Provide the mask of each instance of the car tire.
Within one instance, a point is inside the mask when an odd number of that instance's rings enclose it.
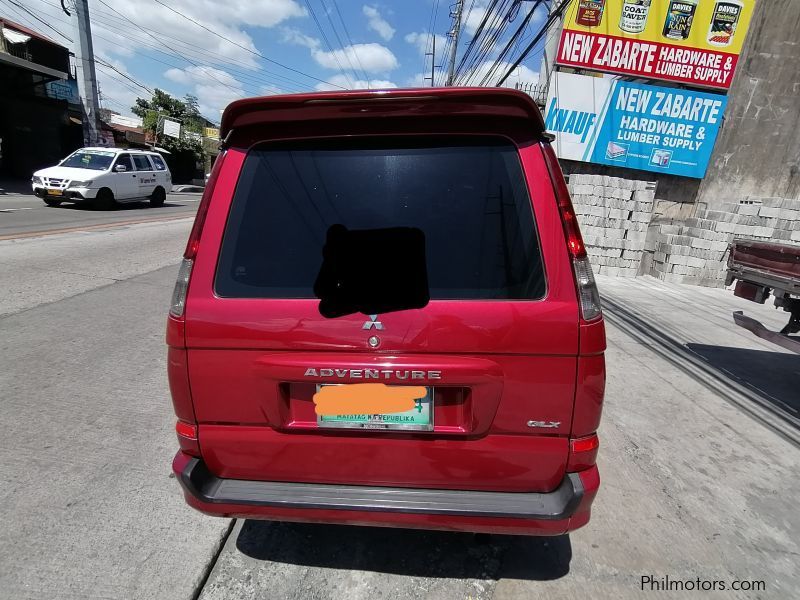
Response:
[[[166,199],[166,193],[163,187],[157,187],[151,195],[149,200],[151,207],[162,207]]]
[[[44,202],[47,206],[52,207],[57,207],[59,206],[63,203],[59,200],[43,199]]]
[[[105,210],[114,210],[119,207],[111,190],[107,188],[99,190],[93,204],[96,209]]]

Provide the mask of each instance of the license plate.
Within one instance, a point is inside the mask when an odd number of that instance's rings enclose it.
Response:
[[[317,415],[318,426],[322,428],[345,428],[391,430],[418,431],[432,431],[434,427],[433,420],[433,389],[426,386],[426,395],[422,398],[415,400],[414,408],[403,412],[382,414],[352,414],[330,415]],[[326,384],[317,385],[318,392]]]
[[[48,195],[59,196],[63,195],[63,190],[57,189],[47,189],[47,193]]]

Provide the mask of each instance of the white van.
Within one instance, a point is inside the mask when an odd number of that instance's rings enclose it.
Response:
[[[130,149],[90,147],[77,150],[58,165],[37,171],[33,174],[32,185],[34,194],[42,198],[48,206],[57,206],[63,202],[91,202],[99,208],[114,208],[117,203],[133,202],[149,199],[151,206],[162,206],[165,200],[167,191],[172,187],[171,174],[162,156],[154,152]]]

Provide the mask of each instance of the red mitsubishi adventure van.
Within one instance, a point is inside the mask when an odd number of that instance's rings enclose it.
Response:
[[[168,370],[180,448],[172,465],[189,505],[207,514],[230,517],[540,535],[557,535],[587,524],[598,487],[597,436],[605,385],[605,337],[599,297],[561,170],[546,135],[540,112],[529,96],[509,89],[448,88],[299,94],[240,100],[227,107],[221,124],[223,147],[207,185],[181,265],[168,320]],[[376,398],[414,396],[403,405],[347,404],[321,410],[320,398],[342,398],[370,383]]]

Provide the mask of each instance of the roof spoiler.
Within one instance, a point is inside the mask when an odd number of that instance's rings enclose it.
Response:
[[[545,131],[543,119],[539,108],[527,93],[507,88],[471,88],[450,87],[446,88],[427,88],[308,93],[259,97],[238,100],[230,104],[224,112],[220,130],[223,144],[229,143],[232,130],[249,126],[339,119],[344,118],[352,119],[396,116],[405,118],[424,117],[431,118],[446,117],[450,118],[471,117],[501,117],[527,120],[530,128],[540,135]],[[399,111],[400,104],[404,110]]]

